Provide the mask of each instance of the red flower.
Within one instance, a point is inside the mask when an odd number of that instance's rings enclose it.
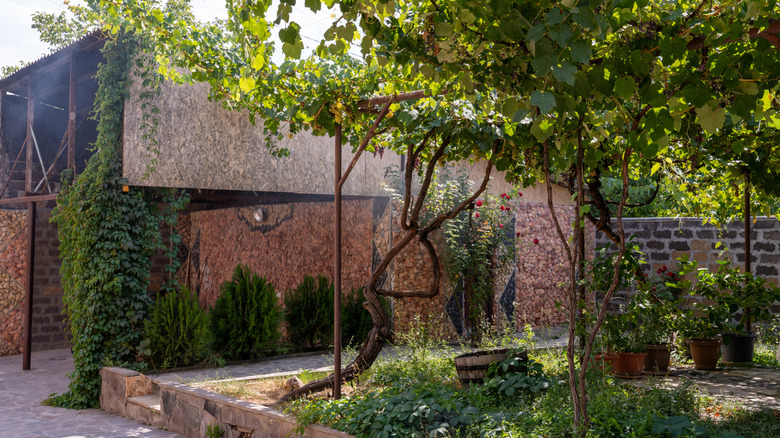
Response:
[[[475,216],[477,218],[481,217],[480,216],[480,213],[476,213]]]
[[[539,244],[539,240],[536,238],[535,237],[533,241],[534,243],[535,244]]]
[[[507,208],[503,205],[501,205],[500,208],[502,211],[506,210]]]
[[[520,232],[516,232],[516,237],[520,237],[521,233]]]
[[[503,228],[503,224],[499,224],[499,227]]]
[[[520,192],[518,192],[518,196],[522,197],[524,195]]]
[[[484,203],[480,200],[479,199],[476,203],[477,208],[478,207],[481,207],[483,204]]]

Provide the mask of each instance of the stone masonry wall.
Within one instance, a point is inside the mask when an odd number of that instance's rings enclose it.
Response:
[[[733,222],[721,230],[711,224],[703,225],[700,218],[673,219],[669,218],[629,218],[623,220],[626,235],[634,235],[641,251],[645,253],[647,264],[643,268],[647,274],[653,272],[664,266],[674,269],[678,258],[685,256],[698,261],[700,267],[707,267],[713,271],[718,269],[717,261],[724,257],[737,266],[743,266],[745,257],[744,246],[744,222]],[[780,265],[780,222],[773,218],[760,218],[751,224],[751,237],[752,241],[751,254],[752,272],[775,284],[779,284],[780,276],[778,269]],[[597,247],[605,245],[608,240],[602,233],[596,232],[595,238]]]

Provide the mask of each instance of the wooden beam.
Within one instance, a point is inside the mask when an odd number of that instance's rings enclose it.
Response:
[[[4,199],[0,199],[0,205],[11,205],[22,204],[32,202],[40,202],[53,201],[57,199],[58,193],[52,193],[52,194],[25,196],[17,198]]]
[[[25,290],[23,336],[23,363],[22,370],[31,370],[31,347],[32,325],[33,294],[34,282],[34,264],[36,212],[36,202],[29,202],[27,209],[27,236],[26,255],[25,278]]]

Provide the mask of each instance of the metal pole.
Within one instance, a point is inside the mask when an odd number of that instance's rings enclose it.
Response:
[[[340,399],[341,395],[341,285],[341,215],[342,211],[341,207],[341,187],[339,183],[342,177],[341,160],[342,138],[341,125],[337,123],[335,127],[335,157],[334,212],[334,382],[333,395],[334,399]]]
[[[744,215],[745,235],[744,244],[745,254],[744,269],[745,273],[751,273],[751,210],[750,201],[751,193],[750,188],[751,182],[749,170],[745,177],[744,200]],[[747,316],[745,328],[747,333],[752,333],[752,327],[750,315],[750,307],[746,307],[744,310]]]
[[[68,122],[67,133],[68,133],[67,156],[67,167],[74,170],[73,171],[75,175],[75,162],[76,120],[76,109],[77,89],[75,65],[73,53],[70,57],[69,74]]]
[[[35,248],[36,202],[29,202],[27,210],[27,242],[26,255],[25,278],[25,293],[24,316],[23,343],[23,370],[31,370],[31,338],[33,299],[34,252]]]

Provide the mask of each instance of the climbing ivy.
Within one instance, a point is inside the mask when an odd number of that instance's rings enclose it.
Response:
[[[95,101],[95,116],[98,121],[98,134],[91,157],[84,172],[75,178],[69,173],[63,177],[63,185],[52,220],[57,223],[59,231],[63,296],[72,335],[75,371],[70,375],[71,381],[68,392],[50,398],[52,404],[73,408],[88,408],[98,406],[100,387],[99,368],[109,365],[135,368],[139,366],[136,348],[143,336],[143,324],[152,300],[147,291],[150,279],[151,257],[159,245],[159,217],[148,192],[140,188],[128,187],[121,175],[121,151],[123,106],[131,80],[128,73],[139,44],[130,35],[121,34],[106,42],[103,50],[105,60],[97,72],[99,87]]]

